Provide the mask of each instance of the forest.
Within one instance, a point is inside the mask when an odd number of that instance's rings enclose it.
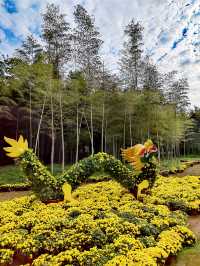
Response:
[[[102,151],[110,153],[119,158],[121,147],[129,147],[148,138],[152,138],[159,148],[159,157],[166,158],[171,158],[192,153],[197,153],[200,149],[198,141],[199,127],[199,112],[198,107],[191,111],[188,95],[189,85],[188,80],[175,70],[164,73],[159,72],[159,68],[145,52],[145,44],[143,40],[143,26],[133,18],[123,31],[126,39],[120,52],[118,63],[118,72],[114,73],[104,63],[101,53],[103,38],[95,24],[95,18],[81,5],[74,6],[74,28],[67,22],[66,17],[55,4],[48,4],[43,17],[41,40],[37,40],[30,34],[12,56],[2,55],[0,63],[0,92],[1,148],[3,144],[3,136],[17,137],[21,134],[28,139],[29,144],[44,162],[53,164],[55,162],[62,163],[64,169],[65,163],[73,163],[86,156]],[[7,158],[1,154],[1,164],[9,163]]]

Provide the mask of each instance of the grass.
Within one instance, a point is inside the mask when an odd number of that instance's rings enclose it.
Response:
[[[170,170],[172,171],[176,169],[180,168],[181,164],[181,160],[185,160],[192,161],[200,160],[200,155],[187,155],[189,156],[184,156],[177,158],[166,160],[168,159],[161,160],[159,167],[160,170]]]
[[[172,159],[168,160],[161,160],[159,167],[160,170],[170,170],[174,171],[172,170],[179,168],[181,164],[180,159]]]
[[[27,181],[24,175],[22,170],[18,166],[14,165],[10,165],[6,166],[0,167],[0,185],[6,184],[10,184],[23,183]]]
[[[0,185],[10,184],[14,184],[23,183],[27,181],[26,177],[25,177],[23,172],[20,166],[14,165],[8,165],[6,166],[1,166],[0,169]],[[54,175],[58,175],[61,174],[62,170],[61,165],[59,164],[54,164]],[[50,172],[50,170],[51,168],[49,164],[47,167]],[[70,167],[70,165],[68,165],[64,168],[66,169]]]
[[[193,247],[189,247],[185,248],[180,252],[178,254],[172,261],[170,264],[170,266],[185,266],[183,265],[191,266],[195,266],[199,265],[200,261],[200,241],[198,241]]]
[[[179,159],[186,160],[200,160],[200,155],[186,155],[188,156],[183,156]]]

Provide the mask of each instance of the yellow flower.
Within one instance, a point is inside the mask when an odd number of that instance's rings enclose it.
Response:
[[[4,140],[9,144],[10,144],[11,147],[6,147],[3,149],[7,152],[7,156],[14,158],[20,157],[20,156],[25,153],[24,152],[28,150],[28,143],[26,139],[24,141],[23,136],[20,135],[19,139],[18,141],[10,138],[4,137]]]

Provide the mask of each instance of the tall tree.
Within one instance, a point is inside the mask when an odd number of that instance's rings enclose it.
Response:
[[[161,80],[161,76],[159,72],[158,71],[157,66],[151,62],[150,58],[149,57],[145,57],[142,63],[143,81],[143,88],[146,89],[153,89],[155,90],[160,89],[160,88],[162,84]]]
[[[61,13],[59,7],[53,4],[48,4],[46,10],[47,11],[43,14],[43,18],[42,31],[43,29],[42,37],[46,44],[46,50],[48,58],[49,63],[53,64],[54,77],[58,78],[61,74],[61,70],[63,67],[69,60],[71,56],[71,47],[70,42],[71,38],[70,29],[69,23],[65,21],[65,15]]]
[[[30,35],[25,39],[27,40],[23,41],[21,48],[20,48],[16,50],[17,54],[17,56],[25,62],[29,64],[31,64],[35,63],[38,59],[39,56],[42,52],[42,48],[41,46],[33,36],[34,35]]]
[[[189,98],[188,95],[189,87],[188,80],[185,78],[180,78],[172,83],[172,85],[169,89],[168,91],[168,95],[167,95],[169,103],[174,104],[176,109],[176,112],[183,113],[185,113],[186,112],[188,107],[190,104]]]
[[[100,34],[95,26],[95,22],[93,17],[91,17],[85,9],[81,5],[77,5],[75,8],[74,15],[76,26],[74,30],[74,45],[75,63],[85,75],[87,80],[89,88],[96,86],[95,82],[97,81],[96,76],[99,71],[101,66],[101,62],[99,54],[100,49],[103,42],[100,38]]]
[[[127,88],[138,89],[139,83],[139,69],[141,64],[142,48],[143,42],[143,37],[142,33],[143,31],[143,27],[137,22],[136,24],[134,20],[132,20],[126,27],[124,32],[126,37],[127,37],[127,41],[124,43],[124,47],[121,52],[122,54],[120,61],[120,71],[123,79]]]

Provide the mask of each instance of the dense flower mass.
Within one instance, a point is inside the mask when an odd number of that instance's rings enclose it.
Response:
[[[152,190],[151,196],[147,196],[145,199],[146,202],[150,202],[153,204],[164,204],[168,206],[173,210],[180,209],[190,213],[191,212],[196,211],[196,212],[200,211],[200,181],[199,176],[172,177],[168,177],[168,178],[160,176],[157,180]]]
[[[108,266],[112,265],[144,265],[148,266],[163,263],[170,254],[175,254],[181,249],[183,245],[191,245],[195,240],[193,233],[185,227],[186,222],[186,218],[183,212],[179,211],[171,212],[166,206],[162,205],[145,204],[136,200],[132,194],[118,183],[114,181],[106,181],[93,184],[87,184],[79,187],[72,194],[74,201],[66,203],[62,202],[56,203],[44,204],[33,196],[26,197],[10,201],[4,202],[0,204],[0,264],[11,263],[19,256],[23,256],[25,263],[37,266],[86,265],[99,266],[104,265]]]

